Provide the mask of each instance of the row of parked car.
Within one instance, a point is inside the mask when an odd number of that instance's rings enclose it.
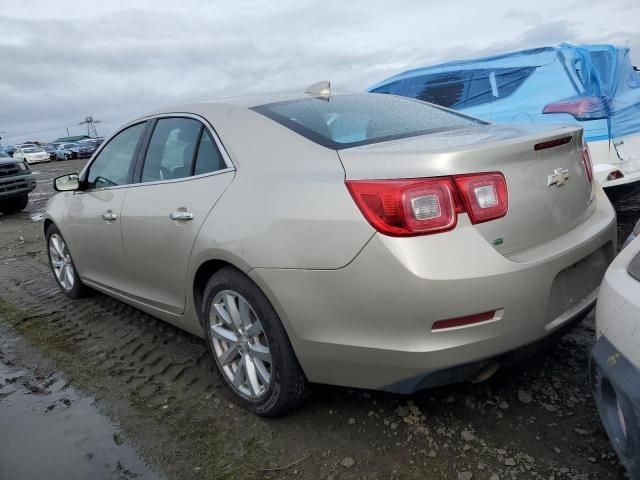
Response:
[[[55,160],[59,161],[80,158],[89,158],[98,148],[104,140],[104,138],[91,138],[73,142],[55,142],[48,144],[43,144],[32,142],[5,147],[0,147],[0,153],[3,153],[15,159],[22,160],[29,164],[44,162]]]

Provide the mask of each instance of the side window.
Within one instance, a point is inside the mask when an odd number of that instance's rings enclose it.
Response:
[[[506,97],[514,93],[532,74],[536,69],[536,67],[519,67],[521,68],[504,69],[496,70],[495,73],[499,97],[502,98]]]
[[[163,118],[157,121],[146,152],[141,181],[146,182],[181,178],[191,175],[192,165],[200,132],[203,126],[199,121],[188,118]]]
[[[204,129],[198,149],[194,171],[194,175],[198,175],[215,171],[226,168],[223,158],[215,143],[207,130]]]
[[[411,80],[411,84],[407,88],[407,96],[450,108],[455,108],[465,100],[465,91],[470,75],[468,72],[459,72],[420,77]]]
[[[491,76],[493,71],[489,70],[474,70],[472,74],[472,78],[469,84],[468,92],[465,100],[464,107],[478,106],[492,102],[494,98],[491,83]]]
[[[102,188],[111,186],[124,185],[129,184],[129,174],[139,140],[145,128],[146,122],[143,122],[130,127],[124,130],[112,139],[106,145],[91,165],[89,171],[87,178],[89,188]]]

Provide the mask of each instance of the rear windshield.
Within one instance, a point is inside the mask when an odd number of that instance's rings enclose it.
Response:
[[[461,128],[484,123],[482,121],[415,100],[388,95],[366,94],[355,94],[326,97],[312,97],[303,99],[260,105],[252,109],[287,127],[314,142],[332,149],[341,149],[402,138]]]

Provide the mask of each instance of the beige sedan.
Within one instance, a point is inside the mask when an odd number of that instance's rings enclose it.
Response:
[[[124,125],[103,144],[81,173],[56,178],[57,194],[48,203],[44,225],[52,271],[63,292],[74,299],[91,287],[206,339],[224,384],[240,404],[260,415],[279,415],[303,399],[309,381],[406,393],[447,382],[485,378],[528,346],[566,327],[592,309],[602,276],[615,251],[615,211],[593,179],[591,161],[579,127],[533,127],[497,126],[416,100],[377,94],[332,95],[326,88],[303,94],[239,98],[167,108]]]

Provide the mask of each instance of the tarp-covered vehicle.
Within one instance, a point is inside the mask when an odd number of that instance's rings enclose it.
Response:
[[[595,176],[605,188],[636,182],[640,188],[640,73],[631,65],[628,49],[605,45],[587,45],[577,46],[563,44],[557,47],[546,47],[469,60],[458,61],[412,70],[396,75],[369,88],[371,92],[393,94],[415,98],[451,108],[498,123],[578,123],[582,126],[591,151]]]

